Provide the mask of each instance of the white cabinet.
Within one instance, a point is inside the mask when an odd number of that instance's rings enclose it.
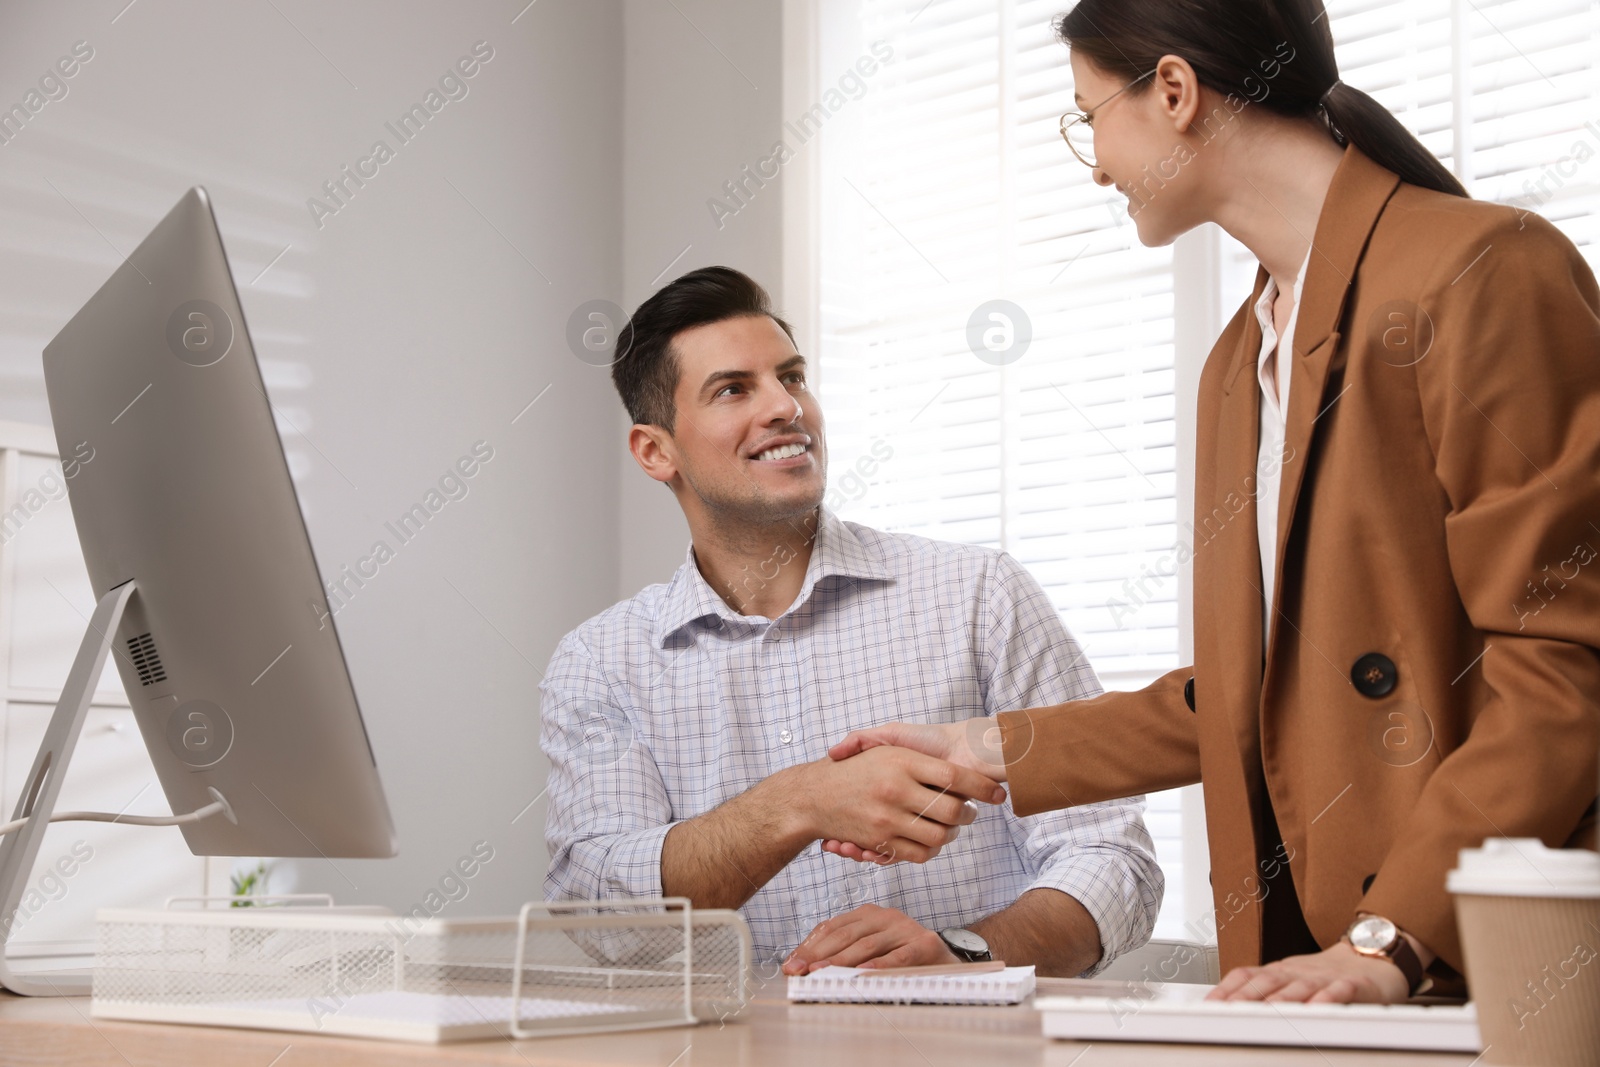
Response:
[[[53,436],[47,428],[0,422],[0,691],[4,696],[0,735],[0,799],[6,820],[11,816],[95,604],[79,547]],[[95,909],[104,906],[160,906],[167,896],[203,894],[210,881],[213,892],[226,891],[228,860],[207,861],[190,853],[178,828],[129,827],[102,823],[57,823],[47,831],[13,932],[13,951],[29,942],[91,939]],[[171,813],[141,739],[116,670],[108,663],[62,787],[57,810],[90,810],[160,815]]]

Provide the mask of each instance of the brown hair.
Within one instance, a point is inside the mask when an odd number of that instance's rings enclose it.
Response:
[[[1131,81],[1152,74],[1163,55],[1177,55],[1190,63],[1201,83],[1220,93],[1248,99],[1291,118],[1322,116],[1339,144],[1349,144],[1411,184],[1463,197],[1468,195],[1462,183],[1380,103],[1340,80],[1329,21],[1322,0],[1082,0],[1069,12],[1056,19],[1058,37],[1103,70]],[[1144,93],[1149,85],[1140,83],[1129,92]],[[1267,87],[1262,72],[1275,71]]]

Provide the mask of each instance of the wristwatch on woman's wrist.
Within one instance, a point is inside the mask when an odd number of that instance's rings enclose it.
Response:
[[[1345,939],[1358,954],[1366,957],[1387,959],[1399,968],[1407,981],[1408,995],[1415,996],[1429,983],[1420,959],[1406,938],[1392,921],[1379,916],[1368,915],[1359,918],[1346,930]]]

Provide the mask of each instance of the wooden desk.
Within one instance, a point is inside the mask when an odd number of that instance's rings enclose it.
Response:
[[[887,1067],[1106,1067],[1110,1065],[1297,1065],[1383,1067],[1398,1064],[1470,1065],[1475,1060],[1466,1055],[1377,1053],[1232,1047],[1111,1044],[1084,1045],[1043,1039],[1038,1014],[1027,1006],[1004,1008],[885,1007],[856,1005],[791,1005],[782,999],[783,986],[769,982],[743,1017],[727,1024],[582,1037],[427,1046],[271,1032],[91,1020],[87,999],[28,999],[0,992],[0,1065],[99,1067],[353,1067],[357,1065],[474,1064],[531,1067],[841,1067],[858,1064]]]

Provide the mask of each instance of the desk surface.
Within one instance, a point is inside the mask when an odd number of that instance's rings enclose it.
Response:
[[[1355,1065],[1370,1067],[1398,1064],[1468,1065],[1475,1061],[1467,1055],[1101,1043],[1089,1046],[1043,1038],[1039,1014],[1030,1007],[893,1007],[786,1003],[780,981],[766,984],[744,1016],[726,1024],[592,1036],[517,1041],[490,1040],[437,1047],[273,1032],[91,1020],[87,998],[31,999],[0,992],[0,1067],[72,1064],[84,1067],[155,1067],[159,1065],[239,1065],[243,1067],[349,1067],[380,1064],[514,1065],[521,1067],[844,1067],[855,1063],[881,1067],[1099,1067],[1122,1065]]]

